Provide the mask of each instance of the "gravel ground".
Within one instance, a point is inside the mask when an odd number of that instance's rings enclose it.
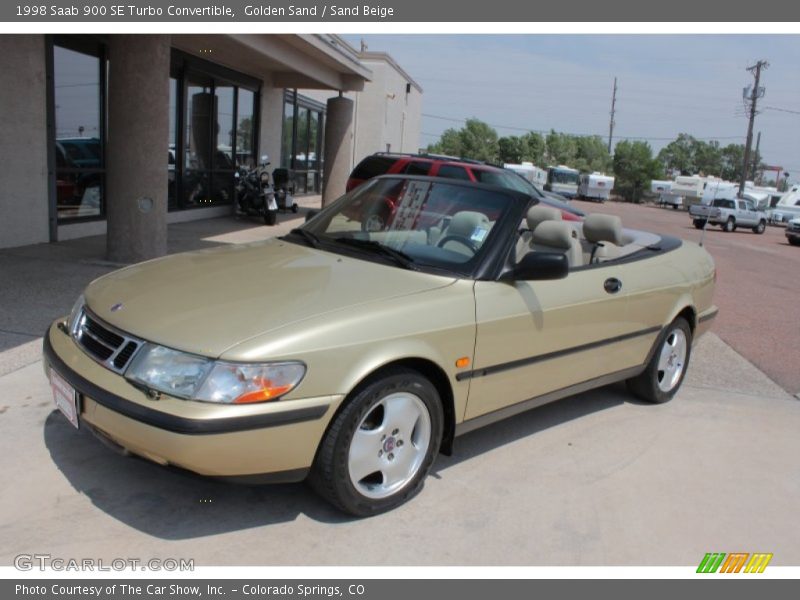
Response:
[[[749,229],[739,229],[732,233],[723,233],[719,227],[709,227],[705,234],[705,246],[715,259],[718,273],[715,302],[721,309],[713,327],[713,332],[754,364],[790,394],[800,394],[800,320],[793,314],[793,308],[800,295],[800,248],[791,246],[786,239],[783,228],[770,226],[763,235],[756,235]],[[676,236],[686,240],[699,241],[702,232],[694,228],[686,211],[617,202],[601,204],[576,200],[573,204],[588,213],[595,212],[619,215],[625,226]]]

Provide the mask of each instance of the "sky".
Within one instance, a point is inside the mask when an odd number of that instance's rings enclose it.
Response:
[[[800,115],[785,110],[800,112],[800,36],[794,35],[443,35],[344,35],[355,48],[363,37],[370,51],[387,51],[424,90],[421,148],[436,141],[445,128],[463,126],[459,120],[476,117],[492,125],[500,135],[522,135],[526,129],[607,136],[614,76],[618,79],[614,139],[645,138],[656,152],[683,131],[702,139],[717,139],[721,144],[744,143],[748,124],[742,101],[742,89],[754,81],[745,68],[764,58],[770,65],[762,74],[761,85],[766,88],[755,123],[754,136],[761,131],[761,152],[766,163],[785,167],[796,182],[800,177]]]

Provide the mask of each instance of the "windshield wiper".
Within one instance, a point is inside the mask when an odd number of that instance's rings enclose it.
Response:
[[[319,248],[321,244],[319,239],[316,235],[309,231],[301,228],[295,228],[290,231],[290,234],[296,235],[300,237],[310,246],[315,248]]]
[[[406,269],[418,271],[419,269],[410,256],[403,252],[392,248],[375,241],[346,237],[337,237],[334,242],[355,247],[390,258],[397,264]]]

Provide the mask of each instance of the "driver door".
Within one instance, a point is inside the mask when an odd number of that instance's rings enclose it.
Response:
[[[474,286],[477,328],[476,347],[465,419],[470,419],[641,364],[642,358],[652,342],[652,336],[632,335],[637,326],[626,318],[627,296],[625,289],[624,265],[600,265],[573,271],[563,280],[502,282],[476,281]]]

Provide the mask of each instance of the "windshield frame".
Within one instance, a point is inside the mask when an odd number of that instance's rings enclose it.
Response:
[[[419,272],[443,276],[474,280],[494,279],[497,271],[501,268],[509,247],[516,243],[518,225],[531,203],[531,196],[511,189],[473,182],[426,176],[389,174],[373,178],[342,196],[322,209],[299,228],[314,234],[320,242],[316,250],[334,253],[402,269],[395,261],[378,253],[371,253],[353,246],[336,242],[333,238],[321,232],[340,211],[341,207],[357,194],[366,193],[369,188],[387,180],[428,182],[433,184],[484,190],[489,193],[508,197],[509,201],[507,208],[496,222],[479,251],[467,261],[445,266],[414,261]],[[309,245],[300,235],[290,233],[280,239],[294,243]]]

